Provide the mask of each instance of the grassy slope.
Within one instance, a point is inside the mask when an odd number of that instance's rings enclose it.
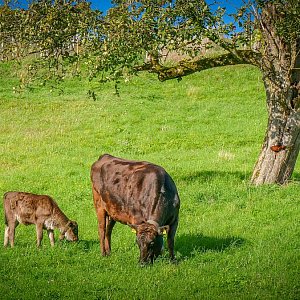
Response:
[[[35,249],[35,230],[33,226],[18,226],[14,250],[0,248],[0,287],[1,299],[185,299],[300,299],[299,181],[300,166],[298,161],[292,183],[286,187],[270,186],[256,188],[247,184],[260,148],[266,123],[264,92],[258,71],[249,66],[238,66],[210,70],[190,76],[179,82],[174,81],[159,83],[153,76],[143,75],[121,86],[121,96],[117,98],[111,85],[102,85],[97,102],[86,97],[87,83],[74,80],[65,83],[65,93],[61,95],[44,88],[20,95],[13,94],[11,86],[16,81],[8,65],[0,65],[0,177],[0,195],[9,190],[21,190],[52,195],[69,217],[78,220],[81,240],[78,244],[58,243],[52,250],[46,236],[41,250]],[[118,224],[113,232],[111,257],[103,259],[99,253],[96,219],[90,189],[89,168],[99,155],[106,152],[132,159],[148,160],[164,166],[177,183],[182,203],[179,228],[175,244],[179,265],[168,264],[167,254],[150,267],[140,268],[137,263],[138,250],[129,227]],[[0,226],[0,236],[3,237],[4,226]]]

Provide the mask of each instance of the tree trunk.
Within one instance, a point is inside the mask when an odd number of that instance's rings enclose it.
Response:
[[[298,93],[298,86],[292,85],[287,88],[283,88],[269,80],[265,80],[265,85],[267,93],[267,102],[269,118],[268,120],[268,124],[262,149],[252,175],[251,182],[256,185],[277,183],[278,184],[284,184],[291,176],[295,166],[299,152],[300,146],[300,109],[299,105],[300,99]]]

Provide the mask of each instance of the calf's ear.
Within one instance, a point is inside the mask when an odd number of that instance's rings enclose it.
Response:
[[[70,226],[71,228],[75,228],[79,226],[78,225],[76,221],[70,221]]]
[[[159,235],[162,235],[167,234],[170,228],[169,225],[167,225],[159,227],[158,232]]]
[[[77,227],[78,227],[78,225],[76,221],[73,221],[69,220],[66,226],[73,229]]]

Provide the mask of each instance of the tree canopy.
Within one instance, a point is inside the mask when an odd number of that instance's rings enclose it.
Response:
[[[237,9],[236,13],[231,15],[232,22],[225,22],[226,8],[210,4],[203,0],[177,1],[163,0],[121,1],[115,0],[112,7],[105,16],[99,11],[91,9],[89,2],[84,1],[54,0],[43,0],[41,1],[29,1],[27,9],[18,8],[13,1],[6,1],[0,8],[0,38],[2,59],[20,59],[38,52],[41,59],[37,60],[44,66],[46,61],[51,74],[62,77],[67,67],[64,61],[76,63],[72,72],[79,71],[78,64],[81,59],[88,65],[91,79],[100,75],[103,80],[115,79],[121,76],[126,76],[141,70],[147,70],[157,73],[160,80],[178,78],[203,69],[224,65],[242,63],[250,63],[261,67],[261,58],[267,54],[266,41],[273,43],[279,50],[283,42],[295,48],[290,50],[294,60],[297,52],[296,45],[300,30],[299,12],[300,5],[298,0],[288,0],[250,1]],[[167,56],[174,51],[182,55],[175,65],[170,66]],[[217,48],[219,54],[212,58],[202,58],[208,48]],[[30,63],[28,77],[33,77],[36,66]]]

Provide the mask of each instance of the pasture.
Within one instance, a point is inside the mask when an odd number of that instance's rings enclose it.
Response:
[[[21,225],[16,229],[15,249],[0,247],[0,299],[7,299],[300,299],[300,185],[300,164],[298,160],[292,180],[287,186],[272,186],[253,187],[248,182],[260,149],[266,125],[265,93],[257,68],[242,65],[208,70],[185,78],[181,81],[158,82],[154,75],[142,74],[129,82],[120,84],[120,97],[114,94],[113,84],[102,85],[97,92],[98,96],[96,102],[87,96],[88,83],[78,79],[67,80],[64,84],[64,93],[45,87],[36,88],[21,94],[14,93],[12,87],[17,81],[10,64],[0,64],[0,194],[10,190],[24,191],[52,195],[68,217],[78,222],[80,242],[76,243],[58,242],[52,249],[46,234],[41,249],[36,249],[35,227]],[[112,236],[112,256],[103,258],[100,254],[96,217],[93,205],[90,180],[90,166],[103,152],[126,158],[151,161],[164,167],[175,181],[181,198],[180,220],[175,242],[178,264],[170,264],[167,252],[151,266],[141,268],[138,264],[139,251],[133,234],[128,226],[116,224]],[[4,236],[4,221],[0,227],[1,244]],[[3,217],[3,208],[1,204],[0,213]]]

